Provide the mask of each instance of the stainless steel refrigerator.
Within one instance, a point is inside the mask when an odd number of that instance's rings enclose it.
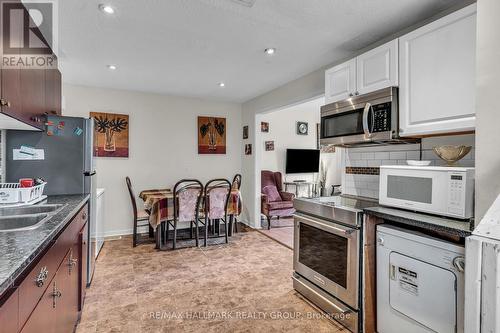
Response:
[[[21,178],[33,178],[40,177],[48,182],[43,192],[48,195],[71,194],[90,194],[89,209],[89,237],[87,279],[89,285],[91,282],[95,264],[97,238],[96,231],[96,174],[93,155],[94,127],[93,119],[73,117],[47,116],[45,131],[30,131],[8,130],[6,134],[6,182],[17,182]],[[19,151],[15,155],[14,150],[20,150],[22,146],[38,150],[37,159],[19,159]]]

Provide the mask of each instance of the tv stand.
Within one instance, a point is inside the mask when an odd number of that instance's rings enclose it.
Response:
[[[303,180],[298,180],[300,181],[294,180],[296,181],[288,182],[284,182],[285,188],[285,192],[287,192],[288,188],[288,186],[294,186],[295,188],[295,193],[296,197],[299,197],[299,188],[302,186],[307,186],[308,192],[308,197],[312,197],[312,194],[316,192],[316,183]]]

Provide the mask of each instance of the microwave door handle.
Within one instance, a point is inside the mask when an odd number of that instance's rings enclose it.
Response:
[[[370,138],[372,135],[372,134],[369,127],[368,118],[370,114],[372,107],[371,103],[366,103],[365,107],[364,108],[362,121],[363,123],[363,127],[364,133],[366,138]]]

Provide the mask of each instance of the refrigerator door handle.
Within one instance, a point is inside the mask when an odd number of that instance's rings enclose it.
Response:
[[[84,176],[92,176],[96,175],[96,171],[86,171],[85,173],[84,171]]]

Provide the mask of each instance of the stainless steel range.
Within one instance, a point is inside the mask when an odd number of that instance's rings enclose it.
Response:
[[[377,202],[341,196],[318,198],[299,198],[294,200],[294,206],[297,212],[294,216],[295,231],[294,236],[294,268],[293,283],[295,289],[330,315],[332,319],[336,320],[353,332],[358,332],[360,325],[360,291],[362,224],[364,208],[376,206]]]

